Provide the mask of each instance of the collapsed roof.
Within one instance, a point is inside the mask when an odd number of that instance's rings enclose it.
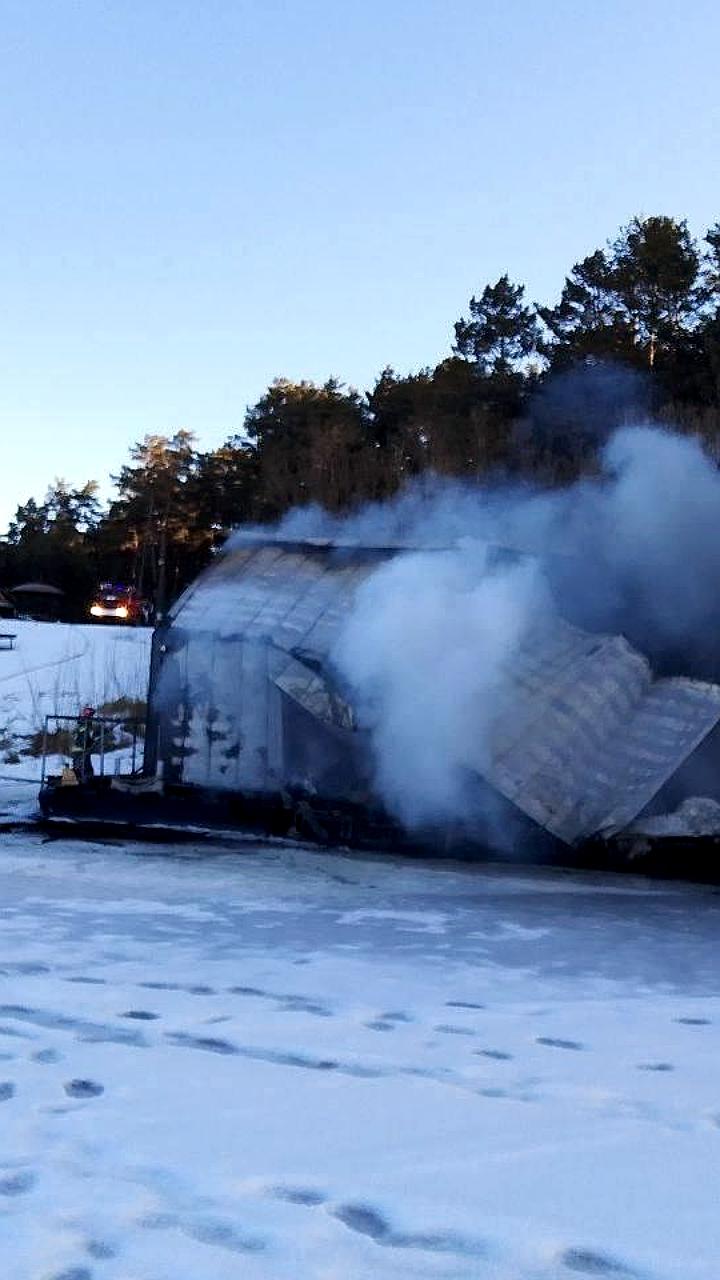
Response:
[[[554,616],[532,630],[509,658],[502,706],[494,728],[490,750],[478,754],[477,771],[489,785],[547,831],[567,843],[622,829],[632,822],[720,720],[720,686],[682,677],[654,679],[648,661],[622,637],[589,634]],[[189,589],[172,610],[168,624],[181,632],[267,645],[272,655],[266,665],[266,679],[320,723],[336,729],[350,729],[343,699],[338,697],[330,654],[359,587],[383,561],[402,552],[395,548],[340,548],[327,543],[285,544],[247,541],[226,553]]]

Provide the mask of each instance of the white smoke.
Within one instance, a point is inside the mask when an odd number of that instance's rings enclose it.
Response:
[[[603,466],[611,481],[595,488],[596,529],[589,532],[609,567],[608,578],[634,595],[636,610],[643,609],[658,636],[693,648],[717,614],[720,591],[720,544],[717,534],[720,511],[720,478],[717,468],[695,439],[684,437],[650,426],[619,429],[611,438],[603,453]],[[580,531],[577,541],[583,547]]]
[[[493,722],[502,705],[509,658],[539,613],[547,607],[547,593],[537,563],[525,561],[500,570],[489,567],[486,549],[471,541],[451,552],[410,554],[385,563],[359,590],[354,608],[332,657],[352,689],[362,722],[371,731],[377,768],[376,784],[388,808],[408,826],[465,817],[468,770],[483,773]]]
[[[565,431],[563,415],[577,418],[579,390],[587,393],[581,415],[599,449],[598,473],[563,489],[544,489],[525,483],[497,482],[487,486],[430,476],[420,478],[390,502],[370,504],[342,518],[311,506],[292,511],[273,529],[238,530],[230,545],[251,534],[283,540],[323,539],[338,545],[405,548],[408,552],[384,563],[361,588],[333,656],[363,725],[371,731],[378,789],[387,807],[409,826],[464,817],[470,798],[469,775],[480,773],[504,693],[504,675],[529,628],[557,610],[563,618],[593,632],[622,633],[649,658],[657,674],[688,674],[720,680],[720,476],[699,441],[644,422],[625,425],[638,406],[627,397],[627,378],[604,368],[549,384],[526,430]],[[603,419],[616,428],[603,435]]]
[[[312,505],[293,510],[274,527],[260,526],[239,531],[230,541],[230,548],[249,535],[286,540],[318,539],[366,547],[453,548],[468,538],[543,558],[562,611],[589,628],[632,631],[637,642],[660,656],[674,645],[688,658],[707,646],[708,632],[720,619],[720,540],[720,476],[699,441],[647,423],[615,429],[600,452],[600,474],[560,490],[539,489],[528,484],[495,484],[489,487],[432,476],[418,479],[392,501],[368,504],[348,517],[338,517]]]
[[[369,507],[344,522],[313,512],[295,513],[288,525],[342,542],[383,545],[401,540],[414,547],[452,547],[443,552],[405,554],[382,565],[360,590],[333,657],[371,734],[376,768],[376,784],[388,809],[410,827],[465,817],[470,802],[469,773],[482,774],[494,723],[504,704],[505,678],[514,654],[531,626],[540,624],[556,610],[592,630],[624,631],[660,665],[671,657],[675,670],[686,670],[720,650],[720,632],[715,633],[720,587],[720,477],[698,442],[649,425],[615,431],[601,454],[602,474],[561,491],[541,492],[515,488],[484,489],[446,483],[414,489],[393,503]],[[533,553],[498,560],[487,548],[490,543]]]

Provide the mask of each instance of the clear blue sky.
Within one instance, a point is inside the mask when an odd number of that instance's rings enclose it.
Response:
[[[104,480],[143,434],[189,427],[210,447],[241,426],[244,412],[273,377],[324,379],[331,374],[364,388],[387,363],[403,371],[434,362],[448,350],[452,325],[472,292],[507,269],[539,302],[555,298],[567,269],[637,212],[686,216],[696,234],[720,218],[720,9],[715,0],[546,0],[111,0],[0,0],[0,423],[4,448],[0,487],[0,528],[21,499],[42,493],[52,477]]]

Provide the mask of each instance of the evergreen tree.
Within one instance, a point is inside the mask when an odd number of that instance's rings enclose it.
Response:
[[[80,616],[92,587],[95,570],[94,538],[100,519],[100,506],[96,496],[98,485],[91,481],[77,489],[72,489],[64,480],[56,480],[49,488],[42,504],[31,499],[19,506],[8,530],[4,572],[16,585],[23,580],[38,580],[60,588],[65,594],[70,615]]]
[[[257,457],[255,448],[243,437],[235,435],[228,438],[218,449],[198,454],[195,471],[188,481],[188,502],[206,539],[205,547],[199,549],[201,558],[223,542],[232,528],[255,518],[257,493]]]
[[[720,305],[720,221],[711,227],[706,234],[705,240],[708,247],[703,257],[703,278],[702,287],[704,300],[710,305],[714,312]]]
[[[672,352],[674,346],[695,327],[701,302],[700,255],[685,221],[678,222],[668,217],[655,216],[644,219],[634,218],[621,232],[612,247],[612,288],[632,329],[635,342],[648,366],[652,369],[658,360]]]
[[[320,387],[310,382],[294,383],[279,378],[256,404],[247,411],[244,430],[256,449],[258,473],[258,510],[262,519],[274,519],[294,506],[313,502],[335,511],[345,509],[370,491],[373,468],[372,444],[363,403],[357,392],[344,390],[333,378]]]
[[[542,344],[542,350],[551,360],[554,367],[561,367],[587,357],[632,359],[634,352],[633,332],[614,290],[613,267],[605,250],[597,250],[574,266],[566,279],[559,303],[554,307],[539,307],[537,311],[552,337]]]
[[[371,496],[375,498],[387,497],[427,466],[427,426],[431,394],[432,372],[426,369],[414,375],[399,376],[390,367],[386,367],[367,396],[368,429],[375,448],[375,486]]]
[[[668,368],[677,360],[699,321],[703,303],[701,257],[685,223],[668,217],[656,216],[643,219],[634,218],[604,250],[597,250],[575,266],[566,280],[558,306],[540,308],[538,313],[552,335],[544,350],[555,368],[589,356],[619,360],[652,370]]]
[[[175,594],[191,572],[190,564],[199,544],[205,541],[205,533],[199,526],[190,481],[197,469],[197,454],[194,448],[194,436],[186,430],[179,430],[171,437],[151,434],[131,449],[131,465],[125,465],[114,479],[118,489],[118,498],[112,503],[103,531],[103,547],[106,558],[111,556],[125,565],[125,574],[140,592],[155,599],[161,612],[165,605],[168,593]]]
[[[537,350],[540,339],[540,328],[534,310],[524,305],[524,285],[513,285],[506,273],[493,285],[487,284],[479,298],[472,297],[469,305],[470,319],[461,318],[455,325],[455,337],[454,352],[462,358],[473,363],[481,374],[507,377],[517,371],[518,364]]]

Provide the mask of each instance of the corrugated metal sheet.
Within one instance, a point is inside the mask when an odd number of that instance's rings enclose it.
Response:
[[[648,662],[621,637],[597,637],[557,621],[538,635],[529,635],[513,658],[511,678],[491,742],[488,762],[480,771],[494,787],[547,830],[569,843],[600,831],[618,830],[632,821],[720,719],[720,687],[680,678],[653,680]]]
[[[653,680],[648,662],[621,637],[590,635],[556,618],[527,636],[509,664],[490,741],[478,742],[477,758],[467,761],[487,782],[536,822],[569,844],[599,831],[619,830],[633,820],[720,719],[720,687],[682,678]],[[186,593],[173,612],[173,622],[185,633],[241,638],[246,645],[267,644],[272,653],[266,679],[322,723],[347,730],[352,728],[352,711],[333,688],[332,673],[323,667],[358,587],[391,552],[275,544],[243,546],[220,561]],[[259,786],[267,710],[256,673],[246,686],[258,706],[239,711],[237,736]],[[212,733],[202,721],[212,700],[207,696],[193,712],[199,723],[191,727],[194,745],[185,777],[212,783]],[[189,644],[188,683],[197,689],[207,678],[208,652],[200,659],[198,643]],[[241,784],[244,776],[235,760],[224,763],[222,785]],[[236,682],[247,678],[238,670]]]

